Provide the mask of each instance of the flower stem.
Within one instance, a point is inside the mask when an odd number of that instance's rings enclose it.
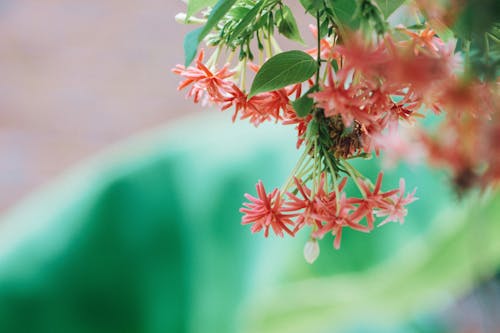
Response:
[[[317,66],[315,82],[317,87],[319,85],[319,81],[321,65],[321,43],[320,24],[320,18],[319,11],[317,11],[316,14],[317,35]]]
[[[304,151],[297,162],[295,166],[292,170],[286,182],[282,188],[281,191],[282,196],[284,196],[286,192],[294,180],[294,176],[299,172],[300,168],[304,162],[305,159],[308,155],[308,153],[311,148],[312,143],[308,143],[308,145],[306,146]]]

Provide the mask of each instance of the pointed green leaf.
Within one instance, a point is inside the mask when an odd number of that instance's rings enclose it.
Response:
[[[407,0],[377,0],[376,2],[383,14],[386,19],[397,9]]]
[[[323,8],[323,1],[321,0],[299,0],[302,5],[306,11],[307,12],[314,12]]]
[[[298,117],[303,118],[310,114],[312,110],[314,104],[314,100],[307,95],[311,93],[317,91],[317,87],[315,86],[311,88],[310,88],[306,93],[299,98],[292,102],[292,105]]]
[[[333,10],[336,18],[338,22],[335,23],[351,28],[349,29],[358,29],[360,21],[358,18],[355,18],[355,15],[357,7],[356,1],[352,0],[329,0],[329,5]]]
[[[316,71],[317,67],[317,63],[311,56],[304,52],[295,50],[279,53],[266,61],[256,75],[251,88],[249,98],[259,93],[275,90],[285,87],[292,84],[303,82],[310,78]]]
[[[217,1],[218,0],[191,0],[188,2],[187,11],[187,17],[189,17],[193,15],[206,8],[213,6]]]
[[[189,33],[184,39],[185,59],[186,67],[190,64],[194,58],[196,54],[198,45],[219,22],[224,16],[231,8],[237,0],[219,0],[212,10],[206,24],[201,28],[195,30]]]
[[[228,42],[232,41],[239,36],[242,31],[254,20],[260,11],[262,6],[265,2],[265,0],[261,0],[250,10],[247,13],[241,20],[235,28],[231,32],[231,37],[230,37]]]
[[[196,55],[199,42],[199,38],[202,28],[202,27],[199,28],[190,32],[185,36],[184,41],[185,63],[186,68],[192,62]]]
[[[282,13],[281,20],[279,23],[278,28],[279,33],[291,40],[298,42],[303,44],[304,42],[301,36],[295,19],[291,10],[288,6],[284,6],[281,13]]]

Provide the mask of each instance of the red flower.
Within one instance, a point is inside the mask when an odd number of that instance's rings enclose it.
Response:
[[[342,235],[342,229],[345,227],[349,227],[355,230],[363,232],[369,232],[370,230],[368,227],[364,226],[353,220],[351,214],[355,207],[353,204],[351,199],[347,199],[345,193],[342,194],[338,201],[335,196],[331,196],[331,200],[325,205],[321,215],[317,217],[326,222],[316,232],[312,233],[314,237],[322,238],[326,233],[331,232],[335,237],[333,245],[335,249],[339,249]]]
[[[325,117],[331,117],[337,115],[341,115],[343,121],[346,127],[351,126],[354,120],[364,124],[368,124],[376,121],[378,114],[372,113],[365,107],[367,105],[366,90],[364,86],[354,85],[352,84],[346,87],[347,76],[342,69],[336,74],[340,74],[337,83],[334,79],[331,68],[328,66],[328,85],[323,87],[323,91],[309,94],[316,102],[318,107],[323,108]]]
[[[297,135],[298,139],[297,140],[296,147],[298,150],[305,139],[305,134],[309,123],[313,118],[311,114],[310,114],[303,118],[298,117],[295,110],[289,105],[285,110],[283,117],[284,119],[282,123],[284,125],[296,125]]]
[[[352,199],[351,202],[355,204],[359,204],[356,210],[351,217],[354,221],[358,221],[365,217],[366,217],[367,222],[369,230],[373,229],[374,217],[375,209],[386,209],[391,203],[386,199],[397,193],[399,191],[397,189],[390,191],[384,193],[379,190],[381,190],[381,186],[383,174],[384,173],[380,172],[377,178],[376,184],[371,192],[370,187],[366,182],[361,179],[357,179],[363,193],[364,198],[360,199]]]
[[[301,199],[292,193],[287,191],[287,195],[290,199],[290,201],[286,202],[284,206],[285,206],[284,211],[293,212],[302,211],[298,216],[296,222],[294,233],[301,229],[305,225],[311,225],[315,224],[318,228],[321,227],[321,221],[312,217],[317,214],[316,203],[310,189],[298,179],[294,177],[294,181],[297,189],[301,195],[303,199]],[[324,193],[321,189],[319,196],[324,195]],[[322,176],[322,181],[324,178]]]
[[[344,63],[343,70],[349,71],[355,69],[370,77],[379,75],[380,71],[385,67],[390,65],[391,57],[384,43],[381,43],[377,45],[368,45],[360,34],[351,34],[345,41],[345,45],[338,45],[333,49],[344,57]]]
[[[404,195],[405,189],[405,181],[401,177],[399,185],[399,194],[394,194],[390,199],[392,202],[382,209],[378,209],[375,213],[376,216],[387,216],[387,218],[378,225],[380,226],[392,221],[398,221],[403,224],[404,218],[407,214],[407,210],[405,206],[410,203],[418,199],[414,196],[416,189],[405,197]]]
[[[295,225],[291,218],[297,215],[295,214],[283,214],[284,211],[282,207],[282,200],[280,191],[277,189],[267,195],[263,184],[260,180],[256,186],[258,197],[258,199],[246,193],[245,196],[251,203],[242,203],[247,208],[241,208],[240,211],[245,214],[242,219],[242,225],[254,223],[250,230],[254,233],[258,232],[264,228],[264,236],[268,238],[269,232],[269,228],[271,227],[275,234],[283,238],[283,230],[291,236],[295,235],[286,225]]]
[[[251,123],[257,126],[266,121],[272,119],[277,121],[282,119],[281,110],[285,111],[289,106],[290,108],[288,96],[289,93],[284,89],[263,93],[259,94],[248,99],[248,95],[243,92],[233,83],[227,93],[228,96],[222,100],[222,111],[234,106],[235,110],[233,117],[233,123],[237,117],[239,112],[241,115],[240,119],[249,119]]]
[[[320,41],[320,59],[325,60],[331,61],[332,60],[336,60],[339,65],[340,62],[340,54],[336,51],[334,47],[335,45],[333,40],[329,40],[323,37]],[[314,48],[304,51],[313,57],[317,58],[318,48]],[[317,27],[313,25],[309,25],[309,28],[315,38],[317,38],[318,32]]]
[[[223,100],[227,91],[231,89],[232,82],[225,79],[232,76],[235,72],[229,70],[228,65],[226,65],[218,71],[214,73],[207,68],[202,62],[203,58],[203,51],[201,51],[196,62],[196,67],[191,66],[187,68],[182,65],[178,65],[171,71],[182,76],[186,79],[178,85],[178,90],[180,90],[192,84],[193,84],[187,95],[189,97],[193,96],[195,103],[198,103],[203,96],[207,93],[209,100],[219,102]]]

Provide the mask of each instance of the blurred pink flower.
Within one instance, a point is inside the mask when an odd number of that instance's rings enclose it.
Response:
[[[419,198],[414,197],[416,189],[411,193],[405,196],[405,182],[403,178],[401,178],[399,184],[399,194],[395,194],[390,197],[390,199],[392,202],[382,209],[378,209],[375,213],[376,216],[381,217],[387,216],[385,220],[378,225],[381,226],[389,222],[394,222],[398,221],[403,224],[404,219],[407,214],[407,210],[405,206],[413,202]]]

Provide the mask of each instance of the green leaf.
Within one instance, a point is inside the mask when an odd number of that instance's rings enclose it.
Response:
[[[250,23],[254,20],[260,11],[262,7],[262,6],[265,2],[265,0],[261,0],[250,10],[247,13],[238,24],[232,31],[231,33],[231,37],[229,38],[228,43],[229,43],[238,37],[243,30],[248,27]]]
[[[187,35],[184,40],[185,58],[186,67],[191,63],[194,58],[196,54],[197,48],[199,44],[218,23],[231,8],[237,0],[219,0],[212,10],[206,24],[202,28],[194,30]]]
[[[184,41],[185,63],[186,68],[192,62],[196,55],[199,42],[199,37],[202,30],[202,27],[201,27],[190,32],[185,36]]]
[[[307,12],[311,12],[314,10],[319,10],[323,8],[323,1],[321,0],[299,0],[302,5],[306,11]]]
[[[217,1],[218,0],[191,0],[188,2],[187,9],[187,17],[189,17],[197,13],[203,9],[213,6]]]
[[[317,67],[317,63],[311,56],[304,52],[295,50],[279,53],[266,61],[256,75],[251,88],[249,98],[259,93],[275,90],[285,87],[292,84],[303,82],[310,78],[316,71]]]
[[[304,42],[301,36],[295,19],[291,10],[288,6],[283,6],[281,13],[281,21],[279,22],[278,29],[279,33],[291,40],[298,42],[303,44]]]
[[[312,93],[317,91],[317,87],[315,86],[309,89],[306,93],[299,98],[292,102],[292,105],[298,117],[303,118],[310,114],[314,104],[314,100],[312,98],[308,97],[308,94]]]
[[[355,15],[357,7],[356,1],[352,0],[329,0],[330,7],[333,9],[335,15],[336,23],[345,26],[349,27],[351,29],[358,29],[360,22],[359,18],[356,18]]]
[[[488,0],[478,1],[468,0],[465,5],[454,25],[452,28],[457,37],[470,40],[476,37],[483,38],[483,34],[488,31],[491,31],[496,23],[500,22],[500,2],[496,0]]]
[[[376,2],[383,14],[386,19],[397,9],[407,0],[377,0]]]

